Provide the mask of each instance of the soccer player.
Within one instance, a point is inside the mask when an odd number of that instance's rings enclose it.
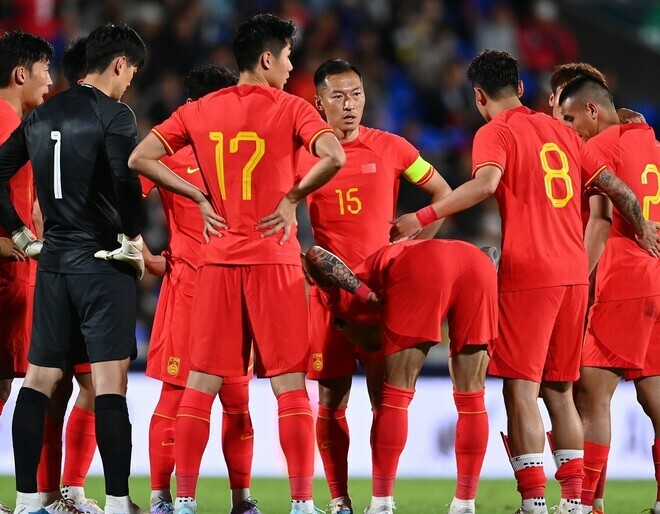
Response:
[[[340,319],[361,324],[381,324],[381,350],[384,356],[384,379],[382,401],[377,410],[372,429],[372,443],[373,483],[379,482],[379,496],[374,495],[364,514],[393,514],[394,505],[392,495],[399,458],[407,439],[407,412],[414,395],[415,383],[429,349],[441,340],[442,320],[448,317],[450,340],[450,367],[458,416],[455,445],[458,471],[457,491],[462,491],[467,499],[453,498],[448,514],[474,514],[476,492],[488,438],[488,420],[484,399],[484,382],[489,359],[489,350],[497,334],[497,282],[495,269],[483,252],[466,243],[448,240],[409,241],[383,247],[356,266],[354,274],[334,255],[318,247],[311,248],[304,259],[311,277],[317,280],[325,302]],[[378,317],[365,312],[357,298],[369,304],[378,304],[381,298],[384,306]],[[348,290],[353,296],[337,290],[336,285]],[[354,327],[344,327],[348,334],[355,333]],[[379,291],[377,299],[372,291]]]
[[[337,255],[351,267],[388,243],[390,222],[394,215],[400,177],[404,178],[428,193],[433,201],[437,201],[452,191],[445,181],[411,144],[399,136],[360,125],[365,103],[365,92],[359,68],[343,60],[333,59],[320,64],[314,77],[317,94],[315,99],[317,108],[323,114],[346,152],[347,163],[335,179],[306,198],[312,227],[317,243]],[[349,514],[352,506],[348,491],[348,471],[349,429],[345,415],[357,358],[366,368],[374,408],[382,383],[382,364],[379,359],[359,351],[342,333],[334,328],[331,315],[324,306],[316,287],[311,287],[308,308],[311,351],[311,365],[307,377],[318,381],[319,395],[319,412],[316,423],[317,441],[332,499],[330,506],[331,514]],[[305,173],[317,159],[304,149],[299,155],[298,168]],[[432,237],[440,226],[436,224],[423,232],[422,238]]]
[[[150,423],[149,450],[151,473],[151,514],[171,514],[173,507],[170,484],[175,462],[175,430],[176,415],[184,390],[190,367],[190,316],[200,251],[204,242],[202,234],[204,224],[197,205],[188,199],[158,187],[170,235],[168,248],[164,255],[153,256],[145,246],[143,250],[147,270],[156,275],[164,275],[150,341],[146,374],[163,382],[161,394]],[[253,433],[248,402],[248,387],[250,376],[226,378],[220,390],[220,399],[223,406],[222,447],[228,470],[233,506],[230,514],[258,514],[257,503],[250,498],[250,483],[253,452]],[[238,77],[228,69],[211,63],[189,72],[184,79],[184,87],[189,102],[195,101],[207,94],[237,84]],[[202,190],[206,190],[192,147],[187,145],[172,156],[162,157],[161,162],[179,176]],[[154,184],[141,176],[143,197],[154,188]]]
[[[572,398],[572,383],[579,377],[579,361],[588,291],[587,256],[583,241],[579,195],[585,186],[597,187],[607,195],[632,227],[639,244],[655,256],[660,255],[657,231],[645,221],[634,193],[585,148],[579,136],[559,121],[528,109],[520,103],[523,85],[519,80],[517,61],[505,52],[486,50],[475,57],[469,67],[467,75],[474,88],[477,107],[488,123],[479,129],[473,143],[473,178],[438,203],[397,220],[392,231],[392,240],[399,240],[417,233],[428,223],[470,207],[494,194],[498,202],[503,225],[502,254],[499,266],[499,339],[490,364],[489,373],[504,378],[503,393],[508,416],[508,441],[512,464],[522,498],[521,513],[545,513],[545,475],[543,467],[544,430],[537,402],[540,391],[550,414],[555,448],[556,475],[562,490],[559,513],[575,513],[580,511],[583,470],[583,446],[582,425]],[[535,316],[530,315],[530,306],[534,306]]]
[[[62,380],[58,383],[51,397],[45,420],[44,431],[44,438],[37,476],[37,482],[42,504],[49,505],[61,498],[72,500],[77,507],[91,514],[102,514],[103,510],[96,504],[95,500],[87,499],[84,490],[84,483],[96,449],[94,406],[94,392],[91,375],[91,367],[87,357],[84,362],[74,364],[73,369],[69,369]],[[86,67],[85,38],[78,38],[69,45],[62,57],[62,70],[70,88],[82,81],[86,75]],[[67,421],[64,462],[64,469],[62,473],[62,446],[63,424],[68,402],[72,393],[72,381],[74,374],[79,386],[79,393]],[[36,268],[31,277],[32,294],[36,277]],[[44,226],[39,219],[36,226]],[[30,314],[30,329],[32,319]]]
[[[291,513],[315,513],[312,497],[313,456],[313,422],[304,379],[309,357],[304,280],[299,261],[300,246],[295,237],[295,207],[305,196],[330,180],[345,162],[345,155],[337,139],[312,106],[282,90],[292,68],[289,58],[296,27],[290,22],[268,13],[254,16],[236,30],[233,45],[239,71],[239,84],[180,107],[168,120],[153,129],[132,154],[129,165],[155,183],[199,202],[205,222],[205,233],[210,242],[202,247],[192,310],[191,369],[177,415],[175,456],[177,484],[176,514],[188,514],[196,512],[195,494],[201,458],[208,439],[210,409],[225,377],[245,376],[253,346],[257,376],[269,377],[278,402],[280,443],[287,462],[291,489]],[[157,159],[192,143],[215,212],[208,205],[202,192],[163,168]],[[300,182],[295,182],[294,155],[303,144],[321,158]]]
[[[129,26],[109,24],[96,29],[88,36],[86,52],[88,68],[84,86],[75,86],[34,109],[0,149],[0,224],[29,251],[31,237],[7,195],[5,184],[29,158],[33,166],[38,199],[44,218],[44,245],[40,256],[35,293],[34,319],[27,375],[18,396],[13,422],[13,438],[17,491],[16,514],[44,512],[37,490],[36,476],[48,398],[67,367],[81,360],[85,347],[92,365],[92,376],[95,392],[96,437],[103,462],[106,485],[105,514],[131,514],[139,512],[128,496],[131,450],[131,430],[125,396],[129,361],[135,354],[136,289],[135,274],[144,266],[140,252],[140,184],[127,167],[128,156],[135,146],[137,135],[135,118],[131,110],[119,100],[145,59],[146,49],[140,37]],[[120,248],[116,248],[118,231],[124,234]],[[68,502],[71,511],[79,511]]]
[[[38,36],[20,31],[12,31],[4,34],[0,39],[0,142],[5,142],[20,123],[23,116],[42,102],[52,83],[48,70],[53,54],[53,48],[48,42]],[[11,235],[0,226],[0,242],[1,252],[0,265],[0,415],[9,396],[13,378],[24,376],[27,370],[27,354],[29,346],[29,326],[28,313],[30,270],[32,263],[28,261],[25,251],[11,240]],[[30,163],[26,163],[7,184],[7,191],[20,215],[28,224],[28,231],[35,231],[32,221],[33,189],[33,177]],[[37,257],[40,243],[34,243],[28,250],[28,256]],[[11,512],[0,500],[0,513],[5,514]]]
[[[657,393],[660,383],[660,283],[657,279],[660,263],[638,247],[630,228],[618,212],[614,211],[611,235],[603,234],[598,242],[591,245],[590,263],[600,262],[595,301],[590,311],[582,357],[580,377],[576,387],[576,402],[584,426],[586,471],[582,496],[584,513],[592,510],[599,473],[607,461],[611,437],[610,402],[621,377],[635,381],[638,400],[651,420],[655,431],[655,443],[652,448],[656,479],[660,481],[660,403]],[[599,156],[617,176],[629,184],[643,206],[644,217],[649,220],[660,220],[660,202],[656,200],[660,183],[660,148],[652,128],[642,123],[621,124],[609,90],[601,80],[586,76],[577,78],[565,86],[559,98],[562,117],[587,143],[587,147]],[[652,514],[660,514],[660,482],[656,502]]]

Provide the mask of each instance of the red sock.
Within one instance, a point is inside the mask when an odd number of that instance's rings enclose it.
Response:
[[[202,457],[208,441],[211,410],[215,396],[190,388],[186,388],[183,394],[178,411],[175,427],[175,433],[178,441],[175,447],[175,453],[177,488],[177,497],[195,497],[197,484]]]
[[[604,463],[595,491],[594,498],[604,499],[604,493],[606,481],[607,471],[607,462]],[[609,453],[609,446],[608,448],[608,455]]]
[[[64,469],[62,479],[64,485],[83,487],[97,446],[96,440],[95,419],[94,412],[74,406],[67,422],[66,431]]]
[[[250,487],[251,472],[253,456],[253,429],[249,409],[249,380],[239,382],[223,383],[219,395],[223,407],[222,426],[222,448],[228,471],[230,489],[246,489]]]
[[[560,484],[561,494],[561,498],[568,499],[580,499],[582,496],[583,481],[585,476],[584,467],[584,458],[573,458],[560,466],[555,473],[555,478]]]
[[[316,428],[317,445],[322,459],[326,478],[332,498],[348,497],[348,453],[350,441],[349,429],[346,418],[346,407],[330,408],[319,404]]]
[[[601,475],[604,471],[607,461],[610,447],[594,443],[589,441],[584,441],[584,479],[582,483],[582,492],[581,497],[583,505],[593,506],[593,501],[596,496],[595,492]]]
[[[518,485],[518,490],[520,493],[523,500],[535,498],[540,498],[545,496],[545,492],[546,478],[544,470],[542,466],[532,466],[516,471],[515,475]]]
[[[291,499],[303,501],[312,499],[312,489],[314,454],[314,431],[312,414],[306,390],[297,389],[282,393],[277,397],[278,407],[280,443],[287,462],[291,491]]]
[[[149,430],[149,453],[151,490],[170,490],[171,476],[175,466],[174,433],[177,413],[185,388],[163,383],[158,403],[151,418]]]
[[[655,478],[658,485],[657,492],[656,501],[660,501],[660,438],[656,438],[652,447],[652,453],[655,472]]]
[[[475,500],[481,470],[487,447],[489,428],[484,398],[485,394],[485,388],[475,392],[464,392],[454,391],[454,400],[458,414],[458,419],[456,427],[456,436],[455,449],[457,465],[457,483],[455,497],[462,500]]]
[[[416,391],[393,386],[384,382],[382,397],[382,402],[378,409],[372,430],[372,461],[373,477],[372,482],[373,496],[378,497],[392,496],[397,468],[400,456],[406,444],[408,428],[408,408]]]
[[[40,460],[37,474],[38,492],[44,492],[59,491],[62,457],[62,443],[63,421],[54,420],[50,417],[46,415],[44,427],[43,441]]]

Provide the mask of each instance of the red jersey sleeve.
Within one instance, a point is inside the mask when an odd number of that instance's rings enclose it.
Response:
[[[478,130],[474,138],[472,152],[472,176],[480,169],[487,166],[494,166],[500,169],[503,174],[507,164],[507,150],[508,146],[506,134],[502,127],[490,122]]]
[[[618,136],[618,131],[605,131],[598,137],[591,138],[586,144],[582,144],[581,153],[581,163],[584,186],[588,187],[598,174],[606,168],[616,174],[616,170],[618,169],[620,149],[620,140]]]
[[[159,125],[155,126],[151,131],[161,142],[169,155],[173,155],[177,151],[190,143],[188,130],[186,124],[187,113],[194,107],[195,103],[187,103],[177,109],[169,118]]]
[[[294,104],[294,129],[296,134],[300,139],[302,143],[312,155],[317,156],[315,149],[315,143],[320,136],[326,133],[333,134],[332,130],[327,123],[323,120],[318,112],[313,106],[303,99],[296,97],[291,97]]]
[[[391,148],[394,167],[396,168],[399,178],[402,174],[410,183],[420,186],[427,182],[432,177],[435,170],[432,165],[422,158],[419,151],[409,142],[406,139],[396,135],[393,139],[394,143]]]

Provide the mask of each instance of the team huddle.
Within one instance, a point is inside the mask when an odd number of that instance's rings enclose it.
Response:
[[[147,56],[140,36],[127,25],[105,25],[71,44],[62,62],[70,88],[46,100],[53,46],[36,36],[15,30],[0,39],[0,415],[15,377],[26,377],[17,397],[12,426],[17,496],[14,511],[0,501],[0,514],[66,513],[139,514],[129,494],[132,436],[126,400],[128,366],[136,354],[137,280],[146,272],[163,277],[147,360],[147,375],[163,383],[149,427],[151,514],[196,514],[199,468],[208,441],[211,410],[216,395],[223,405],[222,446],[231,488],[230,514],[260,513],[250,488],[254,436],[248,404],[252,375],[269,378],[278,406],[279,437],[290,480],[291,514],[323,512],[312,501],[314,444],[319,448],[331,497],[329,514],[355,513],[348,487],[349,429],[346,412],[357,362],[365,368],[372,407],[372,498],[364,514],[393,514],[396,469],[408,436],[408,408],[429,349],[442,341],[442,321],[449,325],[451,375],[456,409],[456,488],[448,514],[473,514],[489,430],[484,394],[486,374],[502,377],[508,424],[504,441],[521,495],[519,514],[547,514],[543,452],[546,436],[536,400],[543,398],[553,426],[548,435],[561,491],[557,514],[604,514],[604,488],[610,440],[610,400],[621,377],[634,381],[640,403],[653,423],[655,478],[660,481],[660,241],[660,145],[640,114],[615,107],[603,74],[585,63],[560,65],[551,78],[553,117],[523,107],[517,60],[504,52],[486,49],[473,59],[466,74],[485,124],[473,138],[472,179],[453,190],[412,144],[399,136],[360,125],[366,97],[359,68],[338,58],[321,63],[314,76],[316,105],[282,91],[292,68],[289,57],[296,34],[295,25],[274,15],[257,14],[238,28],[232,41],[239,74],[212,64],[189,72],[183,83],[188,101],[139,142],[135,115],[120,99]],[[501,259],[462,241],[433,239],[443,220],[494,195],[503,221]],[[154,188],[160,195],[170,236],[166,252],[154,256],[141,236],[141,201]],[[430,196],[429,206],[393,220],[401,177]],[[106,496],[104,508],[85,496],[84,482],[97,445],[103,462]],[[303,254],[296,236],[296,206],[306,199],[316,245]],[[304,379],[318,382],[319,408],[314,420]],[[64,419],[74,376],[81,390],[64,429]],[[660,514],[660,491],[651,513]],[[176,475],[176,495],[170,492],[171,475]]]

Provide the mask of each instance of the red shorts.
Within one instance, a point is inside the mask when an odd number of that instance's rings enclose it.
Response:
[[[588,323],[582,355],[582,366],[642,371],[646,366],[646,357],[652,343],[660,344],[660,296],[596,303],[590,308]],[[627,320],[635,320],[629,324]]]
[[[580,357],[588,295],[588,285],[558,286],[499,294],[499,339],[489,366],[489,374],[505,378],[529,380],[534,382],[549,381],[575,381],[579,377]]]
[[[318,288],[314,286],[310,288],[308,304],[310,351],[310,362],[307,377],[312,380],[321,380],[353,375],[356,369],[357,361],[364,365],[368,361],[380,359],[381,352],[371,353],[364,351],[349,341],[343,332],[333,325],[334,314],[327,307]]]
[[[19,278],[4,278],[0,279],[0,379],[23,377],[27,370],[27,356],[29,348],[31,325],[32,294],[33,290],[27,281]]]
[[[395,260],[389,271],[384,297],[383,334],[383,354],[389,355],[424,342],[440,342],[442,338],[442,324],[444,319],[448,318],[450,345],[450,356],[460,353],[466,345],[487,345],[490,351],[497,336],[497,278],[493,263],[478,249],[464,244],[454,247],[455,254],[447,254],[445,249],[426,249],[420,246],[421,256],[414,250]],[[436,251],[438,265],[430,267],[423,265],[435,257],[429,253]]]
[[[198,268],[196,290],[192,305],[190,358],[192,370],[224,377],[242,377],[248,373],[252,348],[254,348],[255,371],[259,377],[270,377],[286,373],[307,371],[309,354],[304,277],[300,267],[292,265],[260,265],[232,266],[208,265]]]

